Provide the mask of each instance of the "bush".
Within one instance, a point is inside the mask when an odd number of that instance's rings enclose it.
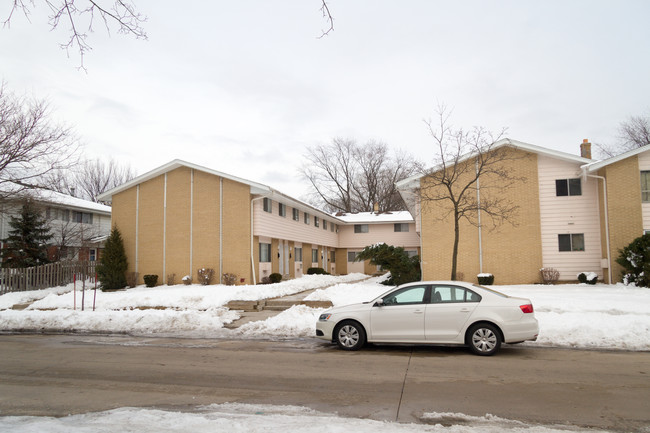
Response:
[[[541,268],[540,271],[542,282],[544,284],[554,284],[559,280],[560,274],[558,270],[554,268]]]
[[[197,270],[198,278],[198,282],[202,285],[208,285],[211,283],[214,273],[214,269],[210,268],[202,268]]]
[[[266,276],[261,279],[261,284],[270,284],[271,282],[269,277],[267,276]]]
[[[273,284],[281,282],[283,277],[282,278],[282,274],[278,273],[273,273],[269,275],[269,282]]]
[[[477,274],[478,284],[481,285],[493,285],[494,281],[494,275],[492,274],[487,273]]]
[[[175,285],[175,282],[176,274],[174,273],[170,274],[168,274],[167,279],[167,285],[170,286]]]
[[[577,275],[577,277],[579,282],[583,284],[589,284],[594,285],[597,283],[598,275],[592,272],[583,272]]]
[[[127,272],[126,277],[127,284],[130,288],[134,288],[137,286],[137,282],[139,274],[138,272]]]
[[[628,245],[619,251],[619,256],[615,261],[624,268],[622,280],[626,285],[632,283],[640,287],[650,287],[650,233],[637,238]]]
[[[310,275],[329,275],[323,268],[317,267],[310,267],[309,269],[308,267],[307,274]]]
[[[189,275],[187,275],[182,278],[182,280],[183,284],[187,285],[191,285],[192,283],[192,277]]]
[[[381,269],[390,272],[391,276],[381,283],[387,285],[400,285],[406,283],[420,280],[421,276],[420,269],[419,256],[414,256],[410,257],[402,247],[396,247],[381,243],[364,248],[356,257],[355,261],[369,260],[372,265],[381,266]]]
[[[237,276],[236,274],[228,273],[224,273],[222,276],[222,283],[229,286],[235,285],[237,280]]]
[[[101,285],[101,290],[117,290],[122,289],[127,286],[126,273],[128,266],[127,259],[121,234],[117,227],[113,227],[109,236],[106,241],[103,253],[97,268],[97,275]]]
[[[157,285],[158,277],[158,275],[150,274],[143,276],[144,281],[146,286],[149,287],[153,287]]]

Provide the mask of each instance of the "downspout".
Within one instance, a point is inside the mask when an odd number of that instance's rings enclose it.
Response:
[[[479,170],[478,163],[478,159],[476,159],[476,168],[477,180],[476,185],[478,221],[478,237],[479,259],[479,273],[483,273],[483,263],[482,240],[482,235],[481,212],[480,185]]]
[[[167,172],[164,175],[164,181],[163,204],[163,253],[162,251],[163,257],[163,273],[162,277],[166,279],[166,232],[167,224],[166,226],[167,218]]]
[[[608,210],[608,206],[606,178],[601,176],[595,175],[588,175],[585,170],[585,176],[603,180],[604,204],[605,215],[604,213],[605,220],[606,248],[607,253],[608,273],[608,278],[609,284],[612,284],[612,270],[610,252],[610,237],[609,233]]]
[[[256,285],[256,274],[255,270],[254,251],[254,202],[262,199],[265,197],[261,196],[263,197],[259,197],[251,199],[250,216],[251,225],[250,228],[250,243],[251,265],[253,280],[253,285]]]
[[[139,183],[136,188],[136,199],[135,232],[135,269],[136,275],[139,271],[139,264],[138,253],[139,247],[138,249],[139,243],[139,205],[140,187]]]
[[[193,278],[193,218],[193,214],[194,192],[194,169],[191,169],[190,174],[191,172],[190,181],[190,237],[189,241],[190,241],[189,247],[190,251],[189,258],[189,274],[190,278]]]
[[[219,279],[220,283],[223,275],[223,177],[220,177],[219,206]]]

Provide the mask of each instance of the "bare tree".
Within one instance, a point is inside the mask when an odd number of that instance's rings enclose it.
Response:
[[[324,30],[321,31],[321,36],[318,38],[321,38],[329,34],[334,28],[333,18],[326,0],[322,0],[322,4],[320,9],[321,13],[326,22],[328,27]]]
[[[610,157],[641,147],[645,146],[650,144],[650,117],[640,116],[630,116],[628,120],[623,122],[619,126],[618,135],[619,143],[612,145],[596,144],[600,152],[605,156]]]
[[[504,163],[521,157],[506,146],[496,146],[497,142],[504,135],[506,128],[496,135],[480,127],[474,127],[468,131],[452,128],[449,124],[450,113],[442,104],[437,111],[437,122],[425,121],[433,140],[437,158],[436,165],[426,172],[421,182],[419,194],[422,205],[429,204],[436,207],[440,220],[447,221],[451,216],[454,226],[454,237],[452,257],[451,279],[456,281],[460,224],[463,219],[475,226],[479,226],[479,212],[481,216],[481,225],[488,224],[495,228],[505,222],[515,225],[518,206],[505,198],[503,191],[525,179],[514,175]],[[476,192],[480,181],[480,195]],[[490,193],[496,189],[496,194]]]
[[[378,205],[381,211],[398,210],[404,209],[404,205],[396,189],[395,182],[403,179],[414,173],[417,165],[413,158],[404,153],[396,153],[392,157],[386,144],[372,141],[360,146],[354,140],[337,138],[330,143],[309,148],[304,156],[307,161],[301,170],[304,177],[309,180],[313,190],[312,201],[329,211],[354,212],[366,212],[374,210],[374,204]]]
[[[55,124],[50,119],[50,111],[46,102],[25,97],[18,97],[6,91],[4,84],[0,88],[0,199],[16,195],[30,188],[42,178],[52,172],[69,169],[78,162],[78,142],[70,128]]]
[[[142,25],[148,19],[138,12],[133,2],[125,0],[42,0],[50,10],[49,21],[52,31],[64,23],[69,25],[69,35],[67,40],[59,45],[68,52],[71,48],[78,50],[80,57],[80,68],[84,69],[83,63],[84,55],[92,49],[87,40],[88,34],[93,32],[93,27],[97,19],[103,23],[110,34],[112,26],[117,26],[117,32],[132,35],[139,39],[147,39],[147,35]],[[16,11],[22,11],[28,21],[32,11],[36,6],[36,0],[13,0],[13,6],[8,16],[4,22],[4,26],[9,26]]]
[[[72,216],[69,210],[53,208],[48,208],[45,214],[50,231],[52,235],[51,244],[56,247],[56,254],[55,261],[77,257],[81,248],[88,245],[91,240],[101,234],[98,226],[84,223],[74,220],[74,213]]]
[[[136,174],[130,165],[122,165],[112,158],[106,162],[100,159],[84,160],[74,170],[57,171],[49,174],[44,181],[45,186],[59,192],[92,201],[97,202],[97,197],[101,194],[109,190],[125,183],[134,178]]]

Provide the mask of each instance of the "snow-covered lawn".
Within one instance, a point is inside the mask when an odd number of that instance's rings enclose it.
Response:
[[[231,330],[223,327],[240,317],[239,313],[223,307],[230,300],[255,300],[289,295],[312,289],[316,289],[306,300],[329,300],[335,305],[367,301],[390,289],[380,284],[377,278],[366,279],[361,273],[345,276],[314,275],[270,285],[246,286],[202,285],[182,285],[147,288],[143,286],[123,291],[96,293],[96,311],[92,311],[94,291],[85,291],[85,311],[81,311],[81,293],[70,286],[39,291],[11,293],[0,296],[0,331],[26,330],[58,330],[107,333],[124,332],[139,335],[172,335],[189,337],[284,338],[311,338],[315,332],[315,322],[322,309],[296,306],[264,321],[251,322]],[[498,290],[512,296],[525,297],[532,300],[540,326],[539,341],[527,345],[634,350],[650,350],[650,289],[619,285],[587,285],[573,284],[551,286],[535,285],[493,286]],[[25,310],[11,310],[12,305],[31,303]]]

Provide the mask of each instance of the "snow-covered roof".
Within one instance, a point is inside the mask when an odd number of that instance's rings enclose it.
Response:
[[[412,215],[407,211],[395,211],[393,212],[385,212],[381,213],[369,212],[349,213],[342,215],[336,215],[337,218],[348,224],[357,223],[355,224],[364,223],[370,224],[377,223],[386,223],[409,222],[414,222]]]
[[[28,197],[45,204],[59,205],[66,208],[73,209],[77,209],[83,211],[91,211],[97,213],[102,213],[107,215],[111,215],[111,207],[98,203],[50,190],[41,188],[30,188],[28,189],[23,189],[16,193],[18,197],[24,198]]]

